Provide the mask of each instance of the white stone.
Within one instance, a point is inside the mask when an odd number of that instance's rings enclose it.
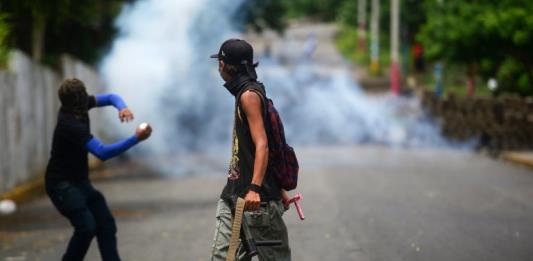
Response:
[[[14,201],[7,199],[5,200],[1,200],[0,203],[0,215],[8,215],[14,213],[16,210],[16,204]]]

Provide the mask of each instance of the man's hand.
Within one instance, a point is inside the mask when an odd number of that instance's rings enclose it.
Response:
[[[144,128],[140,127],[142,126],[137,127],[135,135],[136,135],[139,140],[140,141],[141,141],[145,140],[149,138],[152,132],[152,129],[150,125],[148,125]]]
[[[246,194],[245,199],[245,210],[248,211],[254,211],[259,209],[260,207],[260,201],[261,201],[259,193],[252,191],[250,191]]]
[[[119,111],[119,118],[121,122],[128,122],[133,120],[134,119],[134,115],[133,114],[128,108],[125,108]]]
[[[284,206],[284,210],[286,211],[290,209],[290,205],[289,200],[290,202],[290,196],[289,196],[287,191],[283,189],[281,191],[282,198],[282,202]]]

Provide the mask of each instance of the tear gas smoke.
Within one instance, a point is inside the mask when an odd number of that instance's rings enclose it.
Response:
[[[103,61],[101,71],[111,91],[121,94],[136,114],[136,119],[150,122],[155,131],[150,141],[143,146],[149,148],[151,153],[169,154],[179,152],[201,151],[207,152],[219,147],[228,151],[232,122],[234,100],[223,87],[217,69],[217,62],[208,58],[210,54],[217,52],[220,44],[227,38],[239,36],[234,24],[233,18],[242,1],[228,0],[143,0],[125,8],[117,21],[120,32],[109,55]],[[438,126],[423,115],[417,98],[371,97],[365,94],[354,80],[346,67],[330,70],[327,66],[307,60],[299,60],[290,69],[273,58],[262,57],[258,71],[259,77],[266,85],[268,94],[274,101],[283,118],[289,142],[293,144],[350,144],[375,143],[396,146],[449,146],[440,135]],[[116,127],[122,132],[131,130],[126,127]]]

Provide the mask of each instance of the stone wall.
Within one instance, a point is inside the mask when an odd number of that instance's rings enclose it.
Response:
[[[486,148],[493,152],[498,152],[502,150],[533,150],[533,97],[493,97],[485,98],[477,97],[473,98],[459,97],[450,95],[440,100],[433,92],[425,90],[422,94],[422,102],[431,114],[441,120],[443,134],[451,139],[461,141],[477,138],[479,142],[479,148]]]

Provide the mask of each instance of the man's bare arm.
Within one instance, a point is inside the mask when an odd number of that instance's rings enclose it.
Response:
[[[240,98],[241,105],[246,115],[248,121],[252,139],[255,145],[255,157],[252,183],[261,187],[267,168],[269,151],[268,146],[268,141],[264,125],[263,118],[262,102],[260,96],[256,93],[252,91],[245,91]],[[245,198],[248,210],[255,210],[259,208],[260,204],[260,197],[258,192],[249,191]]]

